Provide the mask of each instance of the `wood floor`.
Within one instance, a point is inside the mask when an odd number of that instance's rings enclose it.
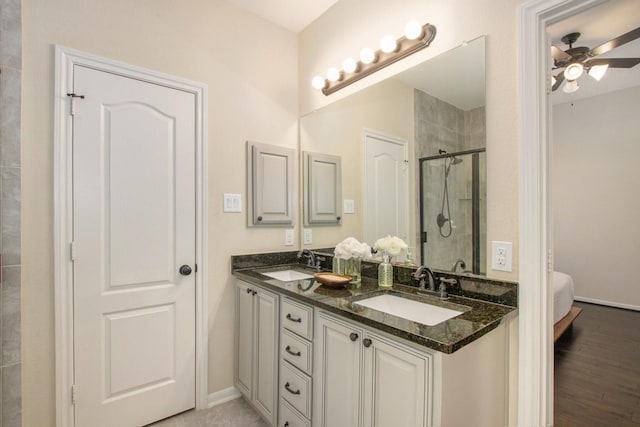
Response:
[[[573,326],[555,344],[555,391],[554,426],[559,427],[579,427],[602,426],[609,427],[640,426],[640,312],[582,303],[574,303],[584,311],[575,321]]]

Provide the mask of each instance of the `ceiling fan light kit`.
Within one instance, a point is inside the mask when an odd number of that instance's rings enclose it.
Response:
[[[598,81],[603,77],[607,70],[609,66],[609,64],[604,64],[602,65],[598,65],[590,67],[588,74],[593,78]]]
[[[564,69],[564,74],[565,77],[568,81],[575,80],[581,76],[583,72],[584,68],[582,64],[580,63],[573,63]]]
[[[575,80],[568,80],[563,87],[563,92],[568,93],[572,93],[578,90],[579,89],[579,85],[577,81]]]
[[[640,27],[639,27],[592,49],[585,47],[572,47],[581,35],[579,32],[570,33],[561,38],[562,42],[570,46],[566,51],[551,45],[551,52],[554,64],[554,69],[565,69],[552,77],[552,91],[558,89],[564,80],[563,92],[568,93],[575,92],[579,87],[577,80],[586,70],[591,78],[600,81],[609,68],[631,68],[640,63],[640,58],[594,58],[597,56],[608,52],[622,45],[640,38]]]

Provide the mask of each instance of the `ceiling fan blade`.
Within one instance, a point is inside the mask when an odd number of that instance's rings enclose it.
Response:
[[[589,52],[589,57],[593,57],[610,51],[620,46],[636,39],[640,38],[640,27],[635,29],[628,32],[601,45],[596,47]]]
[[[557,47],[553,45],[551,47],[551,54],[554,61],[566,61],[572,58],[571,57],[571,56]]]
[[[610,68],[631,68],[640,63],[640,58],[603,58],[601,59],[596,59],[590,60],[585,63],[585,66],[589,67],[608,64]]]
[[[560,72],[555,76],[556,80],[555,84],[552,87],[552,91],[554,91],[558,89],[563,81],[564,81],[564,72]]]

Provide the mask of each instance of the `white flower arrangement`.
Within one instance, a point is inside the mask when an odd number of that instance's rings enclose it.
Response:
[[[374,249],[379,252],[386,252],[389,256],[393,257],[399,255],[403,250],[407,250],[408,246],[403,240],[395,236],[386,236],[388,237],[381,238],[376,241],[374,245]]]
[[[334,251],[334,255],[339,258],[347,260],[353,258],[360,258],[367,259],[371,257],[371,248],[368,244],[359,242],[358,240],[352,237],[348,237],[337,245],[336,246]]]

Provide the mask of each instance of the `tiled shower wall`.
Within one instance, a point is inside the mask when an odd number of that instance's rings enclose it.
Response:
[[[21,230],[21,186],[20,141],[21,81],[21,0],[0,0],[0,250],[2,263],[0,286],[0,426],[5,427],[21,426]]]
[[[414,90],[415,132],[415,159],[439,155],[439,148],[451,153],[472,149],[486,147],[485,108],[481,107],[466,111],[419,90]],[[450,208],[457,225],[450,238],[440,237],[434,215],[429,215],[432,219],[427,223],[428,245],[439,249],[427,254],[426,264],[434,268],[448,270],[458,257],[468,262],[467,269],[471,269],[472,249],[471,210],[471,158],[467,157],[462,164],[453,166],[449,178]],[[428,212],[439,212],[442,204],[443,190],[444,160],[434,160],[425,177],[426,193],[425,207]],[[420,220],[418,216],[416,227],[417,232],[416,241],[420,242]],[[480,231],[483,242],[486,238],[486,226],[482,226]],[[486,261],[483,250],[479,264],[483,266]],[[486,194],[485,182],[481,182],[481,194]],[[420,206],[419,192],[416,192],[416,206]],[[416,172],[416,188],[420,187],[419,176]],[[415,253],[419,256],[423,248],[419,245]],[[483,197],[482,203],[487,203]]]

